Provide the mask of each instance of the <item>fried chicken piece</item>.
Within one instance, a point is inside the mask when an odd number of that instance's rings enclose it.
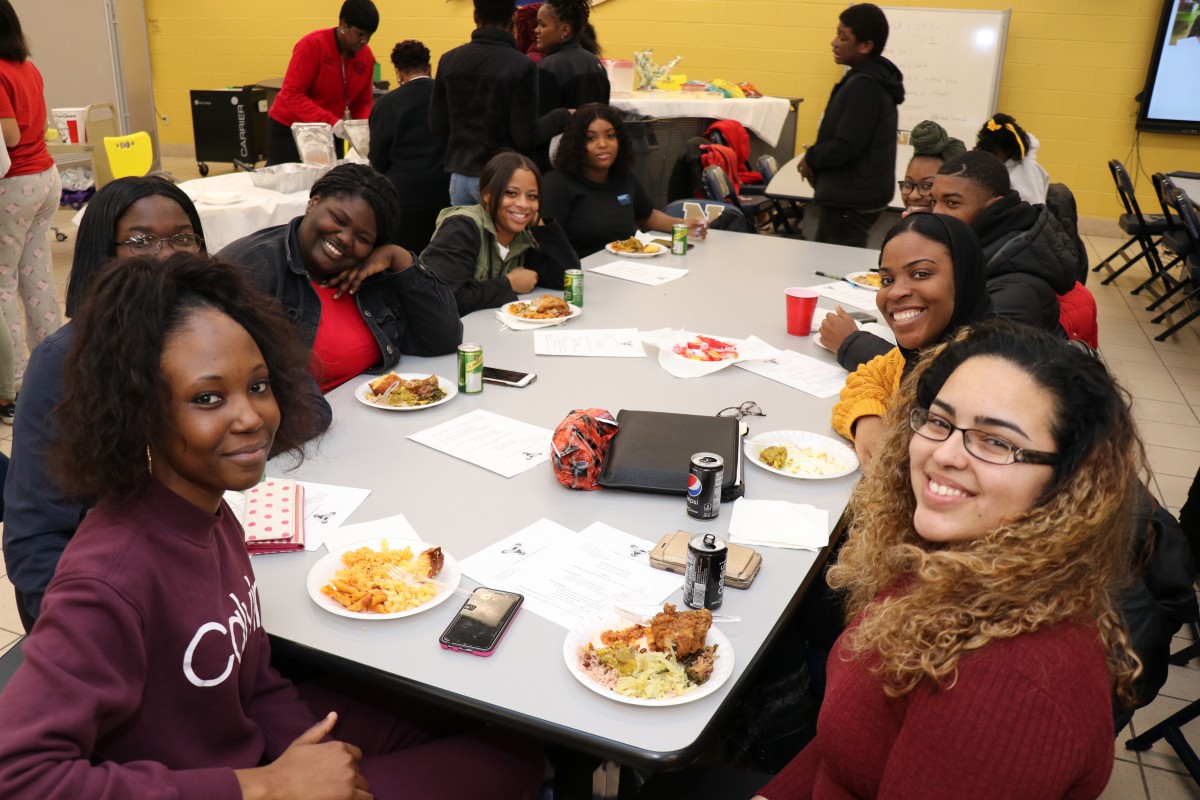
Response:
[[[660,652],[674,652],[677,659],[682,659],[704,647],[708,631],[712,624],[712,612],[706,609],[690,610],[679,613],[674,605],[666,604],[661,613],[655,615],[651,622],[647,637],[651,649]]]
[[[618,630],[606,630],[601,633],[601,642],[606,646],[622,645],[633,648],[645,633],[645,628],[640,625],[634,625],[631,627]]]
[[[413,573],[421,577],[432,578],[436,577],[440,572],[444,565],[444,556],[440,547],[436,547],[425,550],[417,558],[413,568]]]
[[[403,383],[404,387],[414,394],[420,399],[429,401],[439,399],[443,394],[436,376],[432,375],[427,378],[408,380]]]
[[[374,395],[378,396],[383,394],[392,386],[401,380],[397,374],[393,372],[389,373],[369,382],[369,387]]]

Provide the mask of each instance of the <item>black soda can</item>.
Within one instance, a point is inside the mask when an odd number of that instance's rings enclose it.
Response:
[[[720,607],[723,599],[723,589],[728,549],[726,544],[719,536],[709,533],[694,535],[689,541],[683,592],[684,603],[695,609],[706,608],[711,610]]]
[[[719,513],[721,489],[723,474],[723,458],[715,453],[701,452],[691,456],[686,498],[687,512],[691,517],[699,519],[711,519],[717,517]]]

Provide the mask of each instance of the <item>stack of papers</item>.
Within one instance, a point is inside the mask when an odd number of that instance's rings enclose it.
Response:
[[[846,382],[846,370],[836,364],[832,364],[789,350],[779,352],[774,358],[766,361],[752,361],[737,363],[738,367],[821,398],[831,397],[839,394]]]
[[[476,410],[407,437],[421,444],[510,478],[547,461],[553,431],[481,409]]]
[[[557,331],[540,331],[534,333],[534,351],[536,355],[591,357],[645,357],[645,352],[636,328],[622,329],[571,330]]]
[[[733,512],[729,527],[730,541],[741,545],[816,550],[829,544],[828,511],[810,505],[792,503],[785,501],[770,501],[741,498],[732,504]]]
[[[544,518],[524,529],[461,561],[460,565],[464,574],[486,586],[521,593],[525,596],[524,608],[569,629],[598,610],[613,605],[659,605],[682,586],[682,577],[650,567],[648,555],[655,544],[598,522],[578,533]]]
[[[595,267],[589,267],[588,271],[593,272],[647,285],[659,285],[683,277],[689,270],[649,264],[644,260],[635,261],[629,260],[618,260]]]

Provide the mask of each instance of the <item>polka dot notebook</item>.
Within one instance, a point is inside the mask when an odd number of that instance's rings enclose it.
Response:
[[[303,487],[294,480],[280,479],[268,479],[246,491],[242,519],[248,551],[253,554],[288,552],[304,549],[304,504]]]

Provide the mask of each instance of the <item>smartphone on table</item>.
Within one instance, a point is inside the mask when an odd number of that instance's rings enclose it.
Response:
[[[447,649],[470,653],[479,656],[491,656],[525,598],[521,594],[482,587],[478,587],[470,596],[440,638],[441,647]]]
[[[484,366],[483,371],[483,382],[518,387],[523,387],[536,380],[537,374],[495,368]]]

